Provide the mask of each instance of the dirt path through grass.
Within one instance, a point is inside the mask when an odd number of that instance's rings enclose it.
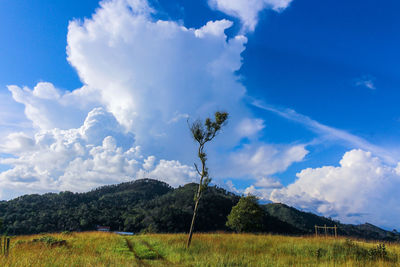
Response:
[[[131,241],[126,238],[124,238],[128,247],[130,252],[132,252],[134,256],[136,261],[139,265],[140,266],[145,266],[143,267],[151,266],[149,265],[142,260],[141,258],[136,252],[134,248],[134,246]]]
[[[157,259],[161,260],[162,261],[166,264],[168,265],[172,265],[173,264],[164,257],[156,250],[145,240],[141,240],[142,244],[144,244],[149,250],[153,252],[157,255]]]

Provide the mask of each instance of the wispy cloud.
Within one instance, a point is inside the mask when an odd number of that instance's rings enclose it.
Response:
[[[322,140],[335,140],[344,141],[348,145],[349,145],[353,148],[359,148],[364,150],[369,151],[378,156],[390,164],[396,164],[398,161],[398,155],[395,153],[379,146],[375,145],[360,137],[347,132],[343,130],[328,126],[318,122],[305,115],[296,112],[295,110],[287,108],[279,108],[262,102],[258,100],[252,99],[251,104],[256,107],[264,110],[269,111],[279,116],[289,120],[293,121],[302,125],[306,127],[313,132],[319,135]]]
[[[356,86],[361,87],[365,87],[369,89],[374,90],[376,89],[375,82],[375,78],[372,76],[363,76],[360,78],[356,79],[355,84]]]

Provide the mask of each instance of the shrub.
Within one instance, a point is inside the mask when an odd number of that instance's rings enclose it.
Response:
[[[259,206],[257,198],[254,196],[249,195],[240,199],[236,206],[233,207],[230,214],[228,215],[228,219],[226,225],[237,232],[257,232],[262,230],[262,228],[264,213],[261,207]]]
[[[374,260],[382,259],[382,260],[387,258],[388,254],[386,250],[386,247],[384,243],[380,244],[378,244],[376,248],[373,248],[369,249],[368,254],[371,259]]]

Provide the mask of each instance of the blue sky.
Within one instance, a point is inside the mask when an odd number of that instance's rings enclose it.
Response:
[[[98,1],[3,1],[0,13],[0,93],[2,108],[0,115],[0,171],[1,199],[8,199],[23,194],[65,190],[82,191],[104,184],[115,183],[147,176],[163,180],[175,186],[197,180],[192,168],[195,146],[188,135],[185,118],[205,117],[220,107],[231,113],[230,125],[209,148],[210,162],[215,184],[243,193],[254,193],[265,200],[280,202],[352,223],[372,222],[384,227],[399,227],[400,216],[393,221],[388,213],[396,210],[400,200],[395,191],[400,187],[399,140],[400,110],[396,104],[399,96],[400,44],[400,20],[395,12],[400,6],[397,1],[335,1],[272,0],[148,1],[118,0],[105,2],[100,6]],[[353,213],[365,214],[356,218]]]

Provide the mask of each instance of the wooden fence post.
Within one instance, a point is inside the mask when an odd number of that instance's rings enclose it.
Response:
[[[3,254],[5,254],[6,248],[6,236],[4,236],[3,239]]]
[[[9,253],[10,239],[8,236],[7,239],[6,251],[5,255],[8,256]]]
[[[330,236],[334,236],[336,239],[338,236],[337,229],[338,229],[337,225],[331,226],[333,227],[329,226],[329,228],[326,224],[323,226],[319,226],[315,225],[315,236],[318,237],[318,230],[321,229],[321,234],[321,235],[325,234],[325,237],[328,237],[328,233]],[[324,232],[323,234],[322,232],[323,230]],[[329,234],[328,232],[329,229]]]

